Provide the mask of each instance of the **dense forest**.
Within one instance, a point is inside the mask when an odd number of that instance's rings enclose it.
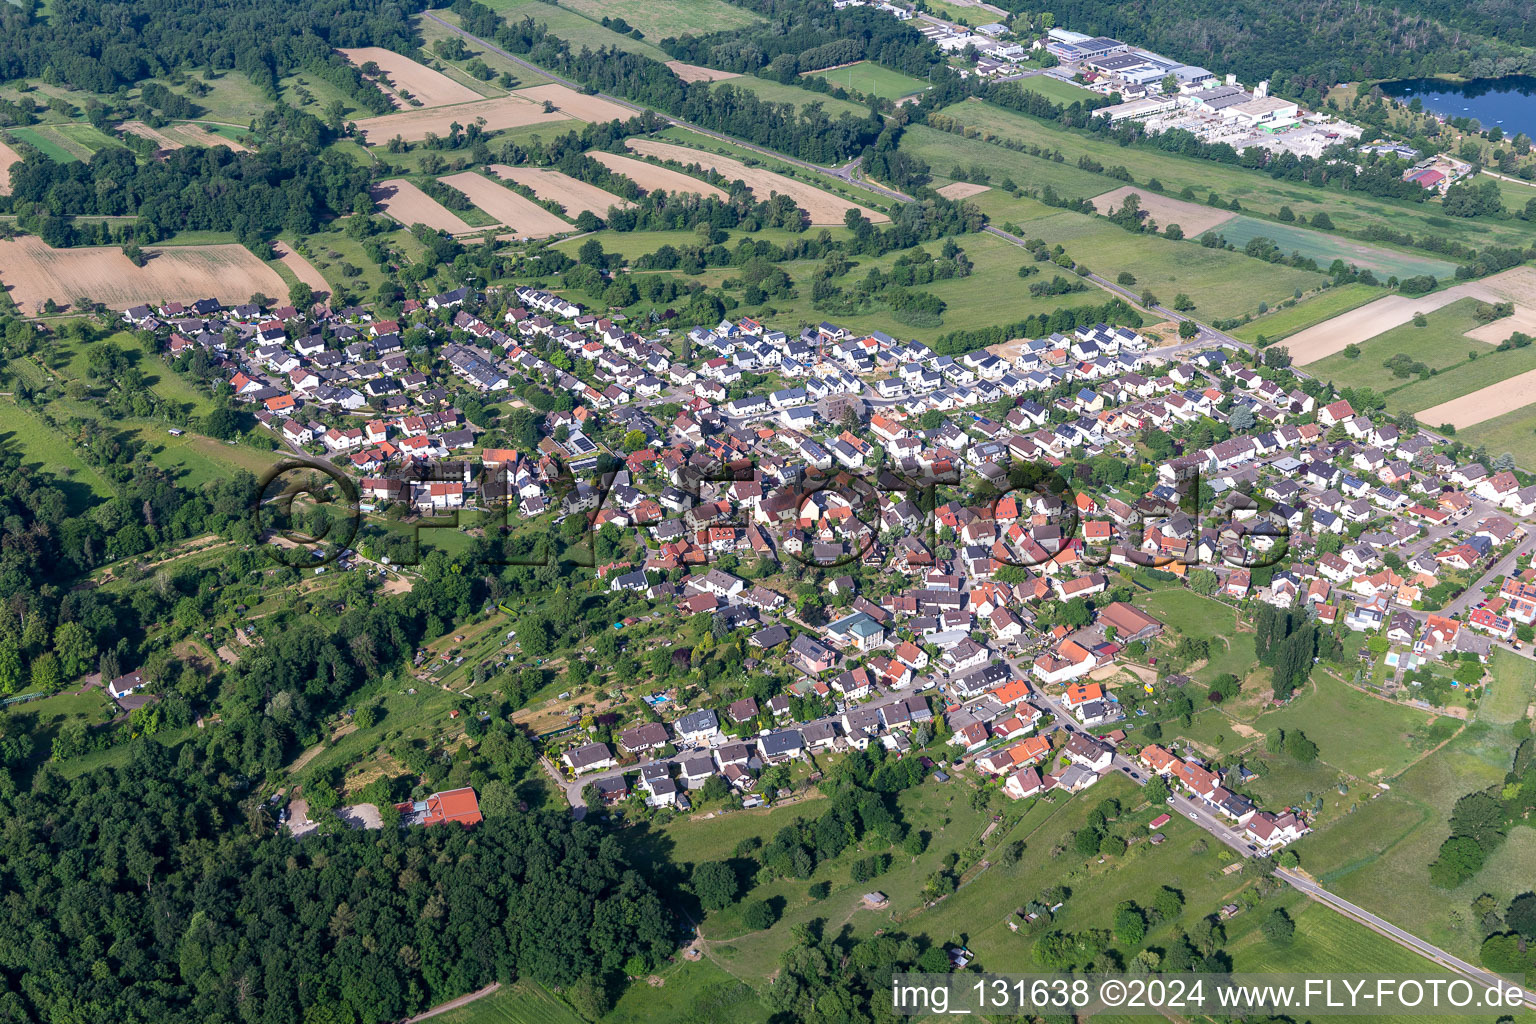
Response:
[[[510,23],[475,0],[459,0],[452,7],[470,33],[496,41],[501,46],[559,74],[579,80],[590,87],[805,160],[823,164],[841,163],[855,157],[879,135],[884,123],[875,110],[860,118],[846,112],[833,119],[817,101],[796,109],[795,104],[764,101],[749,90],[727,84],[684,83],[666,65],[643,55],[608,48],[573,50],[568,42],[549,33],[544,25],[529,18]]]
[[[1493,70],[1502,58],[1522,69],[1525,57],[1506,43],[1534,30],[1522,21],[1515,36],[1491,31],[1469,6],[1434,0],[1386,6],[1331,0],[1302,5],[1280,5],[1254,0],[1177,0],[1173,3],[1150,3],[1145,0],[1065,0],[1051,7],[1057,23],[1075,31],[1108,35],[1164,52],[1172,58],[1235,74],[1248,83],[1269,79],[1275,92],[1297,97],[1310,106],[1320,105],[1322,92],[1338,82],[1428,76],[1444,72],[1480,73]],[[1434,19],[1451,10],[1463,12],[1452,24],[1483,35],[1449,29]],[[1022,0],[1004,0],[1002,6],[1018,12],[1031,8]],[[1510,3],[1507,7],[1525,9],[1530,5]]]
[[[0,81],[29,77],[104,94],[177,69],[238,70],[275,100],[278,79],[301,68],[346,64],[332,49],[338,47],[383,46],[405,52],[415,49],[409,15],[421,5],[385,0],[320,0],[299,4],[278,0],[209,0],[192,5],[183,0],[63,0],[46,6],[31,2],[0,7]],[[360,98],[382,95],[353,71],[348,91]],[[338,74],[325,73],[336,84],[346,85]]]
[[[140,740],[123,769],[102,768],[69,783],[49,768],[29,792],[0,794],[9,827],[0,843],[0,873],[8,898],[0,941],[0,1019],[275,1024],[371,1024],[392,1021],[495,981],[529,978],[563,989],[573,1004],[593,1018],[602,1013],[626,973],[646,973],[671,953],[673,921],[656,893],[627,863],[616,840],[561,813],[509,814],[488,819],[471,832],[452,825],[428,829],[347,831],[295,841],[275,833],[268,810],[246,789],[235,766],[185,744],[178,757],[154,741]]]
[[[730,0],[736,5],[760,15],[765,21],[749,27],[662,40],[661,47],[676,59],[745,74],[757,74],[785,83],[799,83],[799,74],[862,60],[871,60],[921,79],[942,62],[937,49],[923,37],[911,23],[898,21],[884,12],[868,7],[835,8],[825,0]]]
[[[178,149],[162,160],[139,162],[128,148],[104,147],[87,162],[58,163],[36,150],[25,150],[25,159],[11,168],[12,194],[2,202],[21,217],[21,225],[55,247],[74,243],[76,229],[66,218],[77,215],[138,216],[130,234],[139,243],[149,243],[183,230],[231,231],[243,243],[254,246],[285,230],[301,235],[315,230],[325,221],[356,208],[372,210],[367,195],[369,171],[338,155],[316,153],[329,132],[317,118],[281,105],[258,119],[256,131],[275,140],[257,152],[236,154],[224,147]]]

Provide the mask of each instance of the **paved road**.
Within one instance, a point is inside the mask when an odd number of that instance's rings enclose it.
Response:
[[[1401,945],[1481,985],[1510,984],[1487,970],[1467,963],[1360,907],[1330,892],[1304,876],[1285,868],[1277,868],[1275,874],[1296,889],[1314,899],[1392,939]],[[1522,987],[1526,1007],[1536,1007],[1536,994]]]
[[[1490,583],[1493,577],[1499,575],[1509,575],[1516,562],[1529,555],[1533,547],[1536,547],[1536,537],[1519,543],[1507,554],[1491,566],[1457,598],[1448,604],[1439,614],[1447,616],[1456,616],[1466,611],[1473,605],[1485,599],[1481,589]]]
[[[1370,912],[1332,893],[1300,873],[1283,868],[1276,868],[1275,875],[1302,893],[1363,924],[1403,946],[1481,985],[1492,985],[1501,980],[1490,972],[1467,963]],[[1240,830],[1213,813],[1204,803],[1175,792],[1169,801],[1171,812],[1187,818],[1242,857],[1249,858],[1258,856]],[[1060,702],[1037,689],[1031,700],[1046,707],[1062,719],[1041,729],[1043,735],[1060,728],[1085,732]],[[1116,752],[1111,767],[1125,774],[1140,786],[1145,786],[1148,778],[1146,770]],[[1525,991],[1526,1004],[1536,1007],[1536,993]],[[1020,666],[1009,660],[1016,672],[1021,671]]]

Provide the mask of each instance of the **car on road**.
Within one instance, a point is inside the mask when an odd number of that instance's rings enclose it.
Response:
[[[1140,780],[1140,775],[1133,771],[1128,773],[1131,778],[1138,781]]]
[[[1246,849],[1251,852],[1257,852],[1257,848],[1255,844],[1247,844]]]
[[[1171,796],[1165,799],[1165,804],[1172,805],[1174,802],[1174,798]]]
[[[1188,815],[1191,820],[1198,820],[1198,816],[1196,812],[1191,811]]]

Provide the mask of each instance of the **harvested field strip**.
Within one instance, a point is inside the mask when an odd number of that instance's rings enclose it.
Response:
[[[574,216],[584,211],[589,211],[598,216],[605,216],[610,206],[624,208],[631,205],[628,201],[607,191],[554,170],[542,168],[518,167],[496,164],[489,167],[499,177],[513,181],[530,189],[541,199],[560,203],[568,216]]]
[[[847,209],[857,209],[875,223],[887,222],[889,218],[885,215],[858,205],[815,187],[777,173],[760,168],[750,167],[741,161],[646,138],[632,138],[626,143],[629,148],[639,153],[688,165],[696,165],[716,171],[728,179],[744,181],[760,201],[766,200],[775,192],[789,196],[808,213],[812,224],[841,224]]]
[[[991,186],[962,181],[957,181],[936,189],[937,193],[948,199],[957,200],[971,197],[989,191]]]
[[[1419,421],[1432,429],[1446,423],[1454,425],[1458,430],[1514,411],[1532,403],[1536,396],[1536,370],[1531,370],[1421,411],[1416,415]]]
[[[467,171],[439,178],[439,181],[464,193],[476,206],[521,237],[542,237],[569,230],[570,224],[507,187],[473,172]]]
[[[1091,201],[1098,213],[1106,214],[1122,205],[1126,196],[1134,193],[1140,197],[1140,206],[1161,229],[1170,224],[1178,224],[1187,238],[1193,238],[1234,218],[1234,213],[1187,201],[1161,195],[1141,186],[1128,185],[1094,197]]]
[[[301,282],[308,285],[317,293],[330,292],[331,285],[315,266],[283,242],[278,240],[273,246],[276,260],[288,269]]]
[[[1490,303],[1509,301],[1521,306],[1536,307],[1536,268],[1517,267],[1484,279],[1456,285],[1439,292],[1416,298],[1395,295],[1380,299],[1292,335],[1286,343],[1296,365],[1306,365],[1410,321],[1415,312],[1430,312],[1463,298],[1475,298]],[[1493,340],[1501,341],[1512,331],[1520,329],[1518,311],[1516,318],[1497,321]],[[1490,340],[1479,329],[1467,335],[1482,340]]]
[[[625,120],[638,116],[638,111],[597,96],[585,95],[562,85],[550,84],[519,90],[511,94],[532,101],[541,106],[545,102],[549,102],[560,112],[568,116],[591,122],[604,122],[616,119]]]
[[[634,158],[602,151],[593,150],[587,154],[611,169],[631,179],[643,190],[647,192],[662,190],[672,193],[678,192],[692,193],[724,199],[728,197],[724,191],[697,178]]]
[[[7,195],[11,194],[10,171],[11,165],[21,160],[20,155],[0,141],[0,195]]]
[[[407,142],[421,141],[431,134],[447,137],[454,122],[466,127],[484,118],[484,131],[492,132],[510,128],[569,120],[572,115],[559,111],[545,113],[540,103],[531,102],[523,93],[515,93],[508,96],[445,107],[405,111],[357,121],[365,142],[370,145],[383,144],[397,135]]]
[[[270,295],[287,294],[281,276],[243,246],[232,244],[146,247],[146,266],[137,268],[117,247],[54,249],[32,235],[0,242],[0,283],[24,314],[33,315],[50,298],[62,304],[84,296],[118,310],[139,303],[212,297],[224,302],[244,302],[257,291]]]
[[[1478,327],[1466,332],[1467,337],[1493,344],[1498,344],[1509,338],[1512,333],[1519,332],[1536,335],[1536,309],[1528,306],[1517,306],[1512,315]]]
[[[378,47],[365,47],[340,51],[350,62],[359,67],[370,61],[379,66],[397,91],[404,90],[420,102],[424,108],[477,101],[483,97],[478,93],[446,76],[394,51]],[[409,105],[397,95],[392,95],[392,101],[403,108]]]
[[[156,145],[157,149],[162,152],[166,152],[181,148],[187,144],[173,138],[161,131],[153,128],[141,121],[126,121],[117,126],[121,130],[148,140]]]
[[[167,127],[165,134],[186,144],[208,148],[224,146],[235,152],[249,152],[248,148],[233,139],[215,133],[195,123],[183,123]]]
[[[689,64],[675,60],[670,60],[665,62],[678,78],[685,82],[708,81],[720,81],[740,77],[740,74]]]
[[[428,195],[415,185],[403,179],[392,179],[375,186],[372,193],[374,199],[388,215],[407,227],[420,223],[436,230],[446,231],[450,234],[464,234],[474,232],[474,228]]]

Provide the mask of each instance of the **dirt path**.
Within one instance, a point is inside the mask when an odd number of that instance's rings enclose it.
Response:
[[[501,982],[494,982],[489,985],[476,991],[443,1003],[419,1014],[406,1019],[402,1024],[413,1024],[472,1003],[499,990],[501,986]]]

